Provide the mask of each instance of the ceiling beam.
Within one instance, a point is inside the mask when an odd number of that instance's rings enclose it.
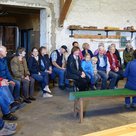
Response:
[[[65,1],[66,0],[60,0],[60,11],[61,11],[64,5]]]
[[[65,0],[65,3],[64,3],[62,8],[60,13],[59,24],[60,27],[63,27],[63,24],[66,17],[68,11],[71,4],[72,0]],[[61,0],[60,0],[60,4],[62,4]],[[62,1],[64,2],[64,0]],[[60,8],[61,8],[61,7],[60,6]]]

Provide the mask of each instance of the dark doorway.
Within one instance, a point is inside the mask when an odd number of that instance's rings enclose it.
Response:
[[[20,31],[20,46],[26,49],[26,54],[27,54],[26,56],[27,58],[31,50],[32,46],[32,37],[31,39],[32,35],[31,37],[33,30],[34,29],[23,29],[21,30]]]

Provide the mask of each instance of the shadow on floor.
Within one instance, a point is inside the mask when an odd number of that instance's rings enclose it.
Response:
[[[84,113],[84,117],[92,117],[101,116],[105,116],[117,114],[122,113],[132,112],[136,112],[136,109],[133,108],[127,109],[122,105],[120,105],[117,107],[105,108],[101,109],[97,109],[89,111],[85,111]],[[63,118],[70,120],[72,120],[76,117],[74,117],[74,112],[69,112],[71,113],[63,114],[60,115],[62,119]],[[77,117],[78,119],[78,116]]]

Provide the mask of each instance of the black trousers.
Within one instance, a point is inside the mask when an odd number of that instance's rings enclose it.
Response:
[[[84,78],[80,77],[77,79],[76,79],[75,83],[79,90],[80,91],[85,91],[89,90],[89,83],[90,81],[88,77],[87,76]]]

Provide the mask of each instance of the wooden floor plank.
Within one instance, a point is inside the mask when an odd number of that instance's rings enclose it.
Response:
[[[114,128],[101,131],[89,134],[85,135],[82,136],[136,136],[136,123],[134,123],[132,124],[126,125]]]

